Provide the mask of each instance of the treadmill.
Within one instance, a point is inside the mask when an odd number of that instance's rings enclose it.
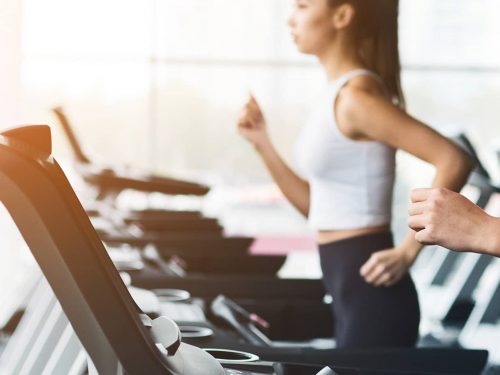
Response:
[[[209,188],[203,185],[171,178],[148,174],[124,168],[98,165],[85,153],[75,132],[62,108],[57,106],[53,110],[68,140],[74,155],[77,169],[87,183],[97,188],[98,192],[97,199],[109,203],[98,205],[90,210],[95,217],[100,214],[112,219],[114,226],[107,222],[99,232],[102,240],[111,245],[119,245],[125,243],[142,248],[153,243],[161,256],[168,260],[173,257],[180,258],[187,272],[230,273],[234,270],[239,273],[275,274],[285,261],[286,257],[274,255],[260,256],[249,256],[249,248],[254,239],[249,237],[224,237],[222,227],[215,218],[202,217],[201,212],[193,211],[163,210],[155,209],[137,210],[122,212],[113,207],[113,201],[122,190],[131,189],[147,193],[156,192],[172,195],[189,195],[204,196],[209,192]],[[94,217],[93,221],[103,222],[103,219]]]
[[[49,127],[44,126],[32,126],[4,132],[0,137],[0,199],[6,206],[27,243],[90,359],[89,373],[169,374],[312,374],[317,372],[322,366],[288,365],[279,362],[270,357],[279,358],[286,353],[271,353],[266,362],[259,361],[256,356],[243,357],[227,348],[205,350],[183,343],[178,325],[167,317],[152,318],[144,313],[133,300],[116,270],[83,209],[58,165],[51,155]],[[458,365],[462,374],[478,374],[486,359],[486,353],[471,351],[446,352],[446,361],[434,361],[434,365],[445,365],[437,372],[431,370],[417,373],[456,373]],[[356,366],[358,370],[325,368],[320,374],[382,373],[391,374],[393,369],[384,370],[401,357],[408,368],[420,362],[420,356],[412,357],[413,351],[407,351],[397,356],[398,351],[388,351],[384,358],[389,363],[382,363],[373,351],[367,351],[371,366]],[[442,358],[443,352],[425,351],[427,358]],[[416,373],[414,370],[397,369],[397,373]],[[266,347],[262,355],[272,350]]]
[[[206,195],[209,191],[209,187],[200,184],[162,176],[131,170],[122,170],[107,166],[100,166],[94,163],[84,152],[77,137],[69,123],[68,119],[61,107],[55,107],[53,111],[60,123],[73,151],[80,172],[86,181],[95,186],[99,189],[99,198],[102,199],[110,195],[114,195],[126,189],[131,189],[146,192],[159,192],[167,194],[200,195]]]
[[[152,320],[140,310],[125,287],[84,211],[56,162],[51,156],[50,135],[48,127],[29,127],[5,132],[0,138],[0,177],[2,201],[10,213],[23,236],[90,358],[90,373],[113,374],[234,374],[240,372],[250,374],[286,374],[281,364],[257,362],[235,366],[223,365],[207,352],[182,342],[178,326],[166,316]],[[334,374],[333,370],[325,369],[325,373]],[[317,368],[313,371],[304,373],[318,373]]]
[[[220,229],[198,228],[198,224],[206,222],[212,226],[210,220],[203,221],[200,214],[194,211],[146,210],[126,213],[123,220],[130,225],[136,225],[141,222],[151,223],[154,227],[160,221],[167,221],[168,233],[139,232],[130,230],[125,226],[119,229],[114,228],[99,234],[108,247],[114,250],[128,244],[140,254],[139,259],[131,260],[125,267],[131,276],[134,285],[152,289],[165,289],[165,284],[172,288],[187,290],[194,296],[210,299],[222,292],[231,298],[244,299],[253,308],[259,311],[265,310],[266,319],[275,320],[278,312],[291,308],[295,312],[294,317],[306,310],[315,315],[315,328],[309,331],[316,335],[321,329],[323,335],[333,330],[328,306],[322,302],[324,291],[321,280],[283,280],[276,277],[276,273],[283,264],[287,257],[274,255],[256,256],[249,254],[249,249],[254,239],[249,237],[222,237]],[[57,107],[54,111],[60,121],[74,152],[77,163],[84,176],[102,168],[93,167],[89,157],[84,152],[62,109]],[[113,183],[113,189],[98,184],[101,179],[92,177],[91,181],[100,186],[100,196],[109,203],[122,189],[136,188],[136,185],[127,183]],[[174,183],[175,189],[159,190],[163,193],[201,195],[207,193],[208,188],[197,189],[195,185]],[[139,191],[156,191],[156,185],[147,185],[143,179]],[[108,181],[113,174],[107,171],[104,181]],[[118,177],[117,181],[130,182],[131,179],[123,180]],[[116,209],[110,213],[116,218]],[[185,225],[179,227],[179,223],[184,221]],[[265,303],[271,299],[275,300],[271,303]],[[186,232],[186,227],[193,230]]]
[[[478,301],[459,337],[459,342],[461,346],[468,348],[478,348],[485,349],[490,351],[490,363],[500,367],[500,259],[496,259],[490,273],[485,281],[481,286],[481,290],[478,294]]]
[[[233,298],[263,315],[267,320],[279,322],[279,316],[287,316],[289,324],[281,324],[280,335],[303,314],[308,313],[312,318],[310,324],[297,329],[299,336],[303,338],[305,330],[311,335],[326,337],[334,330],[328,304],[323,303],[324,289],[321,280],[313,279],[279,279],[276,274],[286,260],[286,256],[278,255],[249,255],[249,249],[255,239],[248,237],[225,237],[209,223],[209,228],[203,227],[200,213],[193,211],[150,210],[121,213],[108,206],[109,214],[122,219],[125,225],[101,231],[100,238],[110,247],[119,247],[125,243],[139,250],[143,266],[128,271],[134,286],[149,289],[162,290],[166,288],[184,290],[196,297],[211,300],[222,292],[229,298]],[[52,109],[62,127],[73,150],[78,169],[83,171],[84,176],[89,167],[92,172],[95,168],[91,160],[84,152],[75,132],[62,108],[58,107]],[[91,179],[98,186],[101,196],[110,202],[120,190],[117,188],[111,191],[105,187],[99,187],[99,179]],[[192,231],[174,230],[183,220]],[[128,224],[142,227],[137,236],[135,231],[126,229]],[[177,194],[189,194],[190,190],[179,190]],[[133,187],[124,184],[123,189]],[[206,191],[201,190],[195,193],[202,194]],[[92,218],[93,223],[97,220]]]

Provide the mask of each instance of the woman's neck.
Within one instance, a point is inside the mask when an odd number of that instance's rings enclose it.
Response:
[[[365,68],[356,50],[352,47],[354,43],[350,39],[344,38],[340,38],[331,44],[329,48],[325,50],[317,56],[325,71],[328,81],[334,81],[346,73],[353,70]]]

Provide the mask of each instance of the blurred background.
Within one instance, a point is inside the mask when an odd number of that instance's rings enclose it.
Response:
[[[108,164],[122,164],[209,183],[214,187],[204,204],[207,211],[220,217],[228,232],[255,235],[266,233],[309,233],[304,221],[281,197],[251,146],[237,135],[235,121],[249,92],[253,92],[264,109],[272,136],[282,154],[292,164],[292,146],[306,116],[312,99],[325,79],[316,61],[295,51],[286,23],[292,2],[288,0],[51,0],[2,0],[0,11],[0,128],[22,123],[57,124],[49,109],[55,106],[63,106],[85,148]],[[500,180],[497,151],[500,147],[500,3],[496,0],[401,0],[400,47],[403,64],[403,86],[410,114],[448,135],[464,131],[474,143],[493,177]],[[15,281],[31,261],[11,224],[2,212],[0,227],[0,300],[8,299],[8,293],[15,293]],[[394,228],[397,238],[406,233],[406,209],[410,188],[429,184],[433,171],[406,154],[399,154],[394,210]],[[72,158],[67,142],[58,126],[54,126],[54,154],[63,161]],[[308,260],[309,274],[318,275],[314,253],[308,253]]]
[[[2,107],[1,124],[7,126],[18,121],[55,123],[48,110],[55,105],[64,106],[84,144],[110,163],[119,162],[167,173],[212,173],[230,181],[268,179],[265,171],[248,145],[235,135],[235,119],[249,91],[255,94],[264,108],[275,141],[287,158],[316,90],[323,82],[323,75],[316,61],[295,51],[286,23],[292,2],[288,0],[133,0],[124,1],[26,0],[20,1],[2,0],[12,5],[2,8],[9,33],[4,44],[2,78],[2,103],[13,103]],[[500,3],[494,0],[424,0],[418,1],[402,0],[400,25],[404,88],[411,114],[442,131],[466,130],[474,141],[486,148],[499,137],[500,51],[498,47]],[[24,106],[17,109],[18,119],[5,119],[19,102]],[[56,152],[62,155],[65,145],[57,145]]]

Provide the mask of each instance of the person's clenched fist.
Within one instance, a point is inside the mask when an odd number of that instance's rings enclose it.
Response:
[[[409,212],[408,226],[417,232],[415,236],[416,240],[424,244],[437,244],[456,251],[482,251],[483,244],[481,239],[484,227],[490,216],[462,195],[443,188],[433,189],[416,189],[412,191]]]
[[[250,142],[258,149],[262,148],[265,144],[269,143],[269,140],[265,120],[262,112],[256,99],[251,95],[241,112],[237,124],[239,133]]]

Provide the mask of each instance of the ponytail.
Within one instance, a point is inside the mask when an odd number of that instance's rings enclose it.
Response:
[[[405,108],[405,100],[401,85],[401,66],[399,52],[398,24],[399,0],[328,0],[330,5],[333,7],[346,3],[351,4],[355,10],[355,14],[354,21],[352,26],[356,45],[360,56],[366,67],[379,75],[385,83],[388,91],[394,104],[403,109]]]

